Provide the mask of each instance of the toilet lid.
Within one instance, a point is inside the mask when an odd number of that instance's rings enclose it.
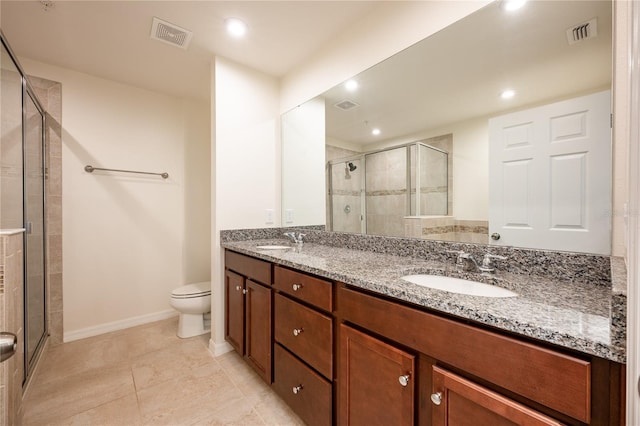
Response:
[[[198,283],[190,284],[177,288],[172,291],[172,297],[189,297],[209,295],[211,294],[210,282],[200,282]]]

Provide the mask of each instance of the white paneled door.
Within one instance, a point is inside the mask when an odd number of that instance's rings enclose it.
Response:
[[[610,90],[504,115],[489,120],[489,192],[490,196],[489,235],[499,235],[499,239],[490,239],[492,244],[569,251],[575,251],[609,255],[611,250],[611,155]]]

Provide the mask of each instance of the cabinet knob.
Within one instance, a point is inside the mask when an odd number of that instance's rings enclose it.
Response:
[[[247,292],[246,288],[245,290],[244,288],[242,291],[243,294],[246,294]]]
[[[409,383],[410,378],[410,374],[405,374],[407,375],[403,375],[399,376],[399,383],[404,387],[406,387]]]
[[[431,401],[436,405],[440,405],[442,401],[442,393],[440,392],[436,392],[438,393],[433,393],[430,397]]]
[[[292,388],[292,392],[295,394],[297,394],[303,390],[303,388],[302,384],[301,384]]]
[[[304,331],[303,328],[295,328],[297,329],[293,329],[293,335],[297,337],[298,336]]]
[[[241,286],[237,286],[235,287],[236,291],[240,291],[241,290]]]
[[[293,291],[297,291],[302,288],[302,285],[300,284],[293,284],[292,287]]]

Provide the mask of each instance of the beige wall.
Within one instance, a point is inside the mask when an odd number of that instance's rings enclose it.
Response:
[[[209,262],[201,257],[198,265],[183,261],[188,254],[209,243],[209,234],[188,229],[184,221],[210,217],[208,199],[192,205],[195,196],[184,188],[191,184],[204,186],[204,192],[210,192],[205,163],[184,164],[194,159],[184,153],[193,146],[204,152],[209,142],[207,111],[195,117],[193,112],[206,106],[22,58],[21,62],[27,73],[63,83],[62,90],[63,235],[64,327],[66,341],[130,326],[175,314],[168,303],[171,290],[185,283],[185,279],[208,280]],[[103,167],[170,173],[170,179],[122,174],[86,173],[83,169],[86,164]],[[185,168],[193,168],[187,175]]]
[[[225,352],[227,345],[224,340],[224,328],[223,251],[220,246],[219,230],[239,228],[259,228],[280,225],[280,169],[278,95],[279,88],[277,79],[222,58],[216,57],[212,64],[212,189],[213,224],[212,229],[212,325],[211,350],[215,353]],[[273,223],[266,223],[266,209],[273,210]]]

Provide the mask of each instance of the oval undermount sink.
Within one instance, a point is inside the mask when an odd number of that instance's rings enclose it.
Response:
[[[290,246],[278,245],[261,245],[263,246],[259,246],[255,247],[258,249],[265,250],[281,250],[288,249],[292,248]]]
[[[509,290],[493,285],[468,280],[450,277],[424,274],[418,275],[410,275],[401,277],[403,280],[408,281],[417,285],[445,291],[455,293],[475,296],[492,297],[516,297],[517,294]]]

